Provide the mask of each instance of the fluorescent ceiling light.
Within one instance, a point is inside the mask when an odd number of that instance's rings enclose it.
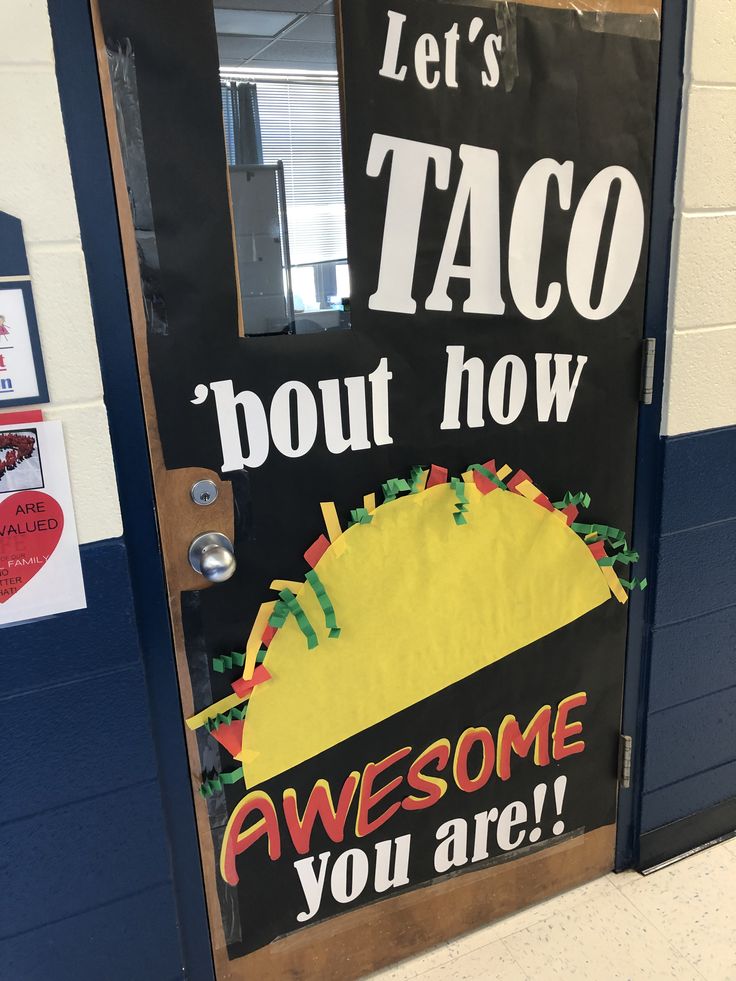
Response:
[[[239,10],[235,9],[215,9],[214,13],[217,33],[227,35],[241,35],[257,37],[272,37],[296,19],[299,15],[292,12]]]
[[[242,68],[220,68],[220,78],[224,80],[240,80],[244,79],[269,81],[285,79],[289,80],[318,81],[334,83],[339,79],[337,71],[278,68],[271,69],[262,67],[252,68],[246,66]]]

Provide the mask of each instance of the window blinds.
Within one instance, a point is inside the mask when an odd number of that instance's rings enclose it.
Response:
[[[234,112],[232,94],[232,86],[236,83],[228,82],[221,82],[221,99],[227,159],[229,165],[233,165],[235,160]]]
[[[346,259],[345,222],[339,98],[337,82],[289,81],[259,81],[257,91],[264,164],[283,160],[291,261],[293,266]]]
[[[345,224],[339,97],[337,81],[269,80],[257,79],[257,94],[264,164],[274,164],[279,160],[283,160],[291,261],[293,266],[346,259]],[[235,124],[230,81],[221,82],[221,96],[228,162],[235,163]]]

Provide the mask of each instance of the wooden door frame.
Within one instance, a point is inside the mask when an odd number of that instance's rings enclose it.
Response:
[[[60,91],[95,316],[128,551],[130,556],[137,618],[152,701],[154,736],[161,764],[160,777],[165,807],[186,973],[198,979],[212,976],[207,918],[200,876],[193,873],[199,859],[177,681],[173,658],[162,567],[157,552],[158,541],[151,481],[135,462],[148,452],[132,336],[121,327],[131,316],[122,265],[118,218],[109,171],[108,147],[99,92],[88,0],[49,0]],[[663,335],[672,208],[671,193],[677,150],[676,139],[681,81],[681,59],[685,0],[668,0],[663,26],[660,86],[646,323],[648,336]],[[438,924],[430,904],[415,901],[418,895],[440,895],[443,886],[415,891],[375,905],[391,920],[412,920],[413,939],[399,944],[387,963],[508,912],[492,900],[493,890],[481,871],[444,882],[455,908],[472,899],[475,920],[464,909],[462,922]],[[642,538],[657,487],[658,411],[641,413],[637,462],[636,522]],[[645,602],[631,604],[624,721],[641,715],[646,668],[641,640],[647,621]],[[620,863],[626,863],[637,832],[639,789],[635,783],[633,790],[622,795],[618,829]],[[534,888],[524,896],[530,904],[555,892],[544,884],[555,874],[546,861],[554,850],[516,861]],[[316,926],[289,937],[290,952],[278,969],[286,971],[293,956],[302,957],[305,946],[320,947]],[[337,923],[353,943],[365,909],[329,922],[325,935],[334,934]],[[660,402],[664,358],[659,358],[656,401]],[[601,854],[610,855],[612,830],[601,844]],[[596,870],[581,867],[581,882]],[[571,858],[566,850],[561,859],[568,868]]]
[[[622,732],[633,736],[632,780],[629,789],[619,788],[615,870],[619,871],[638,865],[649,681],[653,608],[661,515],[664,446],[660,431],[665,375],[674,199],[678,158],[688,0],[662,0],[660,66],[655,136],[644,336],[656,339],[654,391],[651,405],[642,407],[639,413],[632,536],[640,555],[642,573],[648,577],[649,589],[630,595],[622,722]]]

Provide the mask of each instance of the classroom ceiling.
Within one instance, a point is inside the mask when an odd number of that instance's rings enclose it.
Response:
[[[214,8],[221,69],[286,69],[336,71],[335,23],[332,0],[224,0],[216,3]]]

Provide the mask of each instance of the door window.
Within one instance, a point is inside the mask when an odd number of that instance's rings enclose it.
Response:
[[[349,281],[347,259],[340,100],[336,60],[334,19],[329,2],[312,11],[275,14],[270,10],[215,10],[220,60],[221,96],[232,194],[245,334],[249,336],[302,333],[332,330],[349,327]]]

